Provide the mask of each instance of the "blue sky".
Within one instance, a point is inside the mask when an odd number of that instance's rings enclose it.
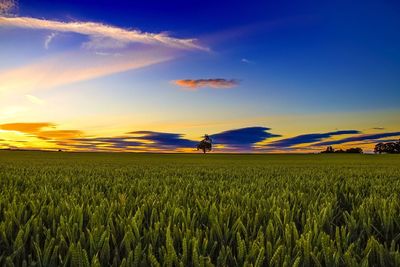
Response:
[[[18,123],[49,123],[58,129],[48,129],[55,131],[74,129],[79,136],[74,136],[75,141],[90,138],[119,138],[129,132],[146,131],[170,134],[197,141],[205,132],[216,135],[242,129],[249,137],[239,149],[254,150],[258,147],[272,147],[276,144],[289,144],[286,149],[292,148],[291,140],[297,140],[295,146],[300,150],[314,149],[313,145],[340,144],[338,135],[328,133],[344,131],[350,139],[361,134],[372,134],[395,133],[399,130],[400,66],[399,3],[395,1],[258,1],[20,1],[0,0],[0,125],[8,125]],[[21,132],[17,130],[0,130],[3,146],[20,146],[25,142],[30,147],[52,148],[56,142],[69,143],[61,137],[37,140],[31,139],[32,133]],[[239,148],[236,143],[221,143],[220,151]],[[302,136],[322,136],[318,141],[301,143]],[[184,141],[187,149],[191,142]]]

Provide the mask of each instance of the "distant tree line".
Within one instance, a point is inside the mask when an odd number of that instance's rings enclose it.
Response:
[[[381,143],[376,144],[375,147],[374,152],[377,153],[382,154],[380,153],[398,154],[400,153],[400,138],[399,141],[395,142],[391,142]]]
[[[331,146],[328,146],[325,151],[320,152],[323,153],[345,153],[362,154],[363,152],[363,150],[362,149],[358,147],[354,148],[350,148],[345,150],[342,149],[336,150]]]

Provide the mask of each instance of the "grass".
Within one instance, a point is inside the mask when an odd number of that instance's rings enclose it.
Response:
[[[62,153],[15,151],[0,151],[0,265],[7,266],[207,266],[400,266],[400,155],[269,155],[175,154],[81,153]]]

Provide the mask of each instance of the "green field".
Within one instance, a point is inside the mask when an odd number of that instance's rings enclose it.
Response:
[[[0,266],[7,266],[204,266],[400,266],[400,155],[269,155],[159,154],[22,152],[0,151]]]

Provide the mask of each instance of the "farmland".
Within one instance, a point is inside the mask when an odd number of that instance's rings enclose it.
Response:
[[[0,151],[0,266],[246,266],[400,266],[400,157],[395,155],[256,155],[83,153]]]

